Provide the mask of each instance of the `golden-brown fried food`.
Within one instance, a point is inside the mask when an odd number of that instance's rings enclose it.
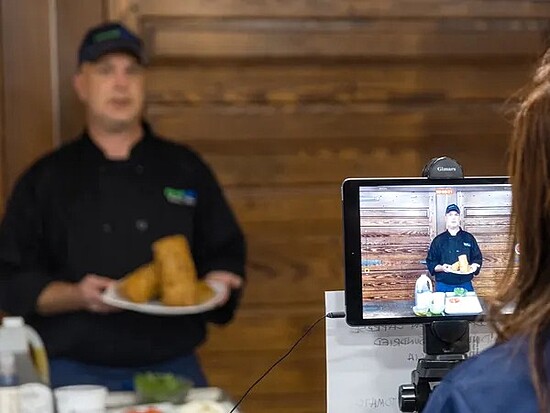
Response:
[[[458,260],[457,262],[453,263],[451,266],[452,271],[458,272],[460,268],[460,264]]]
[[[465,273],[469,272],[469,265],[467,257],[464,253],[463,255],[458,256],[460,271],[461,272]]]
[[[195,301],[195,304],[200,304],[205,302],[209,300],[213,297],[215,293],[212,289],[207,283],[203,281],[199,281],[197,285]]]
[[[130,301],[138,303],[144,303],[157,297],[159,293],[160,280],[154,263],[148,263],[137,268],[122,279],[118,287],[118,292]]]
[[[195,304],[197,292],[197,273],[189,245],[187,239],[181,235],[174,235],[162,238],[154,242],[152,247],[155,261],[160,275],[160,297],[163,304],[170,306],[187,306]]]

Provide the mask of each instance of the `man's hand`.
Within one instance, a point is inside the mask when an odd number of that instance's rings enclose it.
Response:
[[[480,268],[480,265],[476,263],[472,263],[471,266],[471,267],[474,273],[476,271]]]
[[[59,281],[54,281],[47,285],[40,294],[37,301],[37,312],[42,315],[52,315],[84,310],[97,313],[109,313],[121,310],[103,303],[101,296],[105,289],[116,281],[111,279],[93,274],[88,274],[79,283],[74,283]]]
[[[79,297],[83,309],[97,313],[108,313],[117,311],[121,311],[118,308],[105,304],[101,297],[104,291],[112,284],[117,282],[113,279],[93,274],[87,274],[80,282],[76,284]]]
[[[448,264],[439,264],[441,265],[436,265],[434,269],[437,272],[451,272],[452,270],[452,265]]]
[[[216,271],[212,271],[206,274],[205,281],[211,280],[223,283],[226,287],[224,294],[221,298],[218,305],[221,306],[225,304],[228,300],[232,289],[238,289],[242,287],[243,283],[243,278],[231,272],[218,270]]]

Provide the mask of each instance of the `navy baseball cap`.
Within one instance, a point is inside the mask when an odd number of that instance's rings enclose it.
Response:
[[[144,65],[146,61],[143,44],[142,40],[136,35],[120,23],[112,22],[108,22],[91,28],[86,34],[83,39],[78,52],[78,66],[85,62],[95,62],[102,56],[106,54],[118,52],[127,53],[135,57],[140,64]]]
[[[448,214],[450,212],[454,211],[460,214],[460,210],[458,206],[455,204],[449,204],[446,209],[446,212],[444,213]]]

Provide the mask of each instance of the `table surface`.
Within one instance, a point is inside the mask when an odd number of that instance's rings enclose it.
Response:
[[[370,320],[377,321],[387,320],[388,323],[392,322],[414,322],[415,320],[419,323],[444,319],[448,320],[453,319],[482,319],[486,311],[486,305],[482,297],[478,296],[483,312],[478,315],[447,315],[445,314],[433,316],[418,316],[413,313],[414,300],[374,300],[364,303],[363,308],[363,317]]]

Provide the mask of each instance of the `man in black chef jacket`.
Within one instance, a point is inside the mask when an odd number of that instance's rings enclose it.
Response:
[[[482,263],[482,254],[474,236],[460,227],[460,208],[455,204],[447,205],[445,217],[446,230],[434,238],[431,244],[427,255],[426,262],[429,272],[435,277],[436,285],[436,291],[441,292],[452,292],[455,288],[460,287],[464,288],[468,291],[474,291],[472,280],[475,275],[479,274]],[[453,263],[457,262],[460,255],[466,255],[471,271],[465,274],[457,274],[451,269]]]
[[[145,58],[142,40],[118,23],[106,23],[88,30],[79,49],[77,72],[74,77],[74,87],[86,110],[86,128],[76,139],[36,162],[20,178],[9,200],[0,229],[0,309],[14,315],[20,315],[39,332],[45,343],[50,360],[51,383],[54,387],[72,384],[103,384],[114,390],[130,390],[133,374],[142,371],[160,371],[188,376],[199,386],[207,384],[194,350],[205,340],[207,322],[222,324],[230,321],[238,304],[244,276],[245,246],[243,235],[210,168],[190,148],[160,138],[143,119]],[[189,241],[199,278],[218,280],[227,286],[227,293],[219,307],[205,313],[191,315],[164,317],[117,309],[106,305],[101,298],[105,289],[129,272],[153,259],[151,245],[156,239],[173,234],[183,234]]]

